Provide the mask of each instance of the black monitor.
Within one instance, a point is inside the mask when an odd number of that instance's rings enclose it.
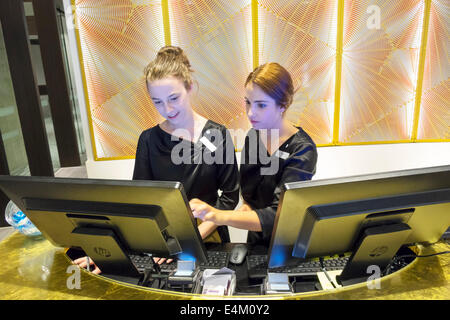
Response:
[[[341,281],[351,283],[355,279],[367,277],[367,266],[378,265],[382,271],[402,246],[420,243],[435,243],[450,226],[450,166],[427,168],[383,173],[285,184],[280,200],[269,250],[269,268],[297,264],[306,259],[325,257],[339,254],[352,253],[348,262],[340,277]]]
[[[46,238],[56,246],[68,248],[80,248],[94,260],[104,274],[121,279],[128,277],[137,279],[141,276],[130,260],[130,255],[148,253],[158,257],[177,258],[183,260],[196,260],[200,262],[206,261],[206,251],[181,183],[177,182],[108,180],[63,178],[8,176],[0,176],[0,188],[27,216]]]

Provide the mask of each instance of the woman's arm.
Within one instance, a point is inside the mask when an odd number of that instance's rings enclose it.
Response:
[[[204,222],[210,222],[218,226],[225,225],[241,229],[245,229],[251,231],[261,231],[261,226],[260,221],[255,211],[251,210],[249,206],[245,205],[238,210],[219,210],[198,199],[192,199],[190,202],[194,217],[202,219]]]
[[[215,231],[218,225],[212,221],[203,221],[198,227],[199,231],[203,240]],[[259,228],[254,220],[254,216],[255,212],[253,211],[253,214],[246,218],[242,215],[244,221],[237,219],[239,221],[228,221],[232,224],[229,225],[237,228],[246,229],[247,224],[250,218],[250,225],[255,226],[255,228]],[[244,201],[244,203],[237,211],[225,210],[220,210],[216,209],[217,212],[221,212],[219,215],[223,214],[225,218],[229,213],[243,212],[241,213],[252,211],[251,207]],[[243,222],[247,220],[247,223]],[[259,218],[258,221],[259,223]]]
[[[200,233],[202,239],[205,239],[215,231],[217,227],[217,225],[210,221],[203,221],[199,226],[198,224],[198,229]]]
[[[239,210],[233,211],[227,210],[229,211],[220,211],[215,214],[215,220],[219,223],[241,229],[258,232],[262,231],[260,220],[256,212],[252,210]]]
[[[218,188],[222,191],[221,195],[214,206],[215,207],[222,210],[233,210],[237,205],[239,201],[239,172],[235,153],[235,149],[232,138],[228,130],[225,129],[221,134],[223,138],[219,147],[221,149],[216,152],[223,155],[222,162],[217,164],[217,182]]]
[[[214,222],[217,225],[226,225],[241,229],[258,232],[263,232],[266,237],[272,233],[276,212],[281,194],[281,188],[283,184],[288,182],[310,180],[315,171],[315,167],[317,159],[317,152],[315,147],[308,145],[301,148],[298,152],[291,157],[285,167],[280,181],[274,192],[273,199],[269,206],[259,209],[254,210],[244,203],[242,207],[237,210],[222,210],[214,208],[203,202],[197,199],[193,199],[190,203],[194,216],[206,221]]]

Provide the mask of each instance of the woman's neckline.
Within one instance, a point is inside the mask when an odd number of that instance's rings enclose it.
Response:
[[[271,157],[277,153],[280,150],[281,146],[282,148],[285,144],[287,148],[289,143],[300,131],[301,129],[301,127],[294,126],[297,128],[297,131],[292,134],[286,139],[281,143],[279,145],[277,149],[276,148],[272,154],[270,154],[270,153],[266,146],[266,144],[261,140],[261,136],[259,130],[254,129],[258,132],[258,139],[263,146],[266,151],[266,154],[270,157]]]
[[[185,139],[181,137],[176,136],[162,128],[160,123],[157,125],[158,129],[165,134],[171,137],[175,137],[182,140],[189,141],[194,144],[198,143],[201,138],[206,130],[211,120],[205,118],[206,121],[205,122],[203,126],[199,136],[196,142],[190,139]]]

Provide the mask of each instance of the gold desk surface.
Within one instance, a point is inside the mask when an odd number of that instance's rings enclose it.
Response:
[[[15,232],[0,243],[0,260],[2,264],[0,271],[0,300],[13,299],[108,299],[120,300],[161,299],[167,300],[184,299],[211,299],[216,297],[180,293],[140,287],[117,282],[81,270],[80,288],[68,288],[68,280],[74,273],[67,270],[71,264],[63,249],[55,247],[49,242],[42,238],[30,238]],[[419,258],[402,270],[382,278],[379,289],[368,289],[367,284],[363,283],[342,288],[317,292],[295,294],[289,295],[255,296],[247,296],[255,299],[262,298],[301,299],[450,299],[450,255],[445,254],[426,258]],[[417,253],[425,255],[450,250],[449,242],[440,242],[430,246],[423,246],[415,247]],[[235,299],[245,298],[240,296]]]

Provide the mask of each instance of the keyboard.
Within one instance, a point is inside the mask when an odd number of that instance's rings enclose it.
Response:
[[[207,251],[207,258],[208,258],[207,262],[199,264],[200,270],[211,269],[220,269],[224,267],[228,267],[228,265],[230,253],[221,251]]]
[[[319,261],[306,261],[294,266],[286,266],[268,269],[267,255],[251,255],[247,257],[247,265],[248,277],[252,279],[263,278],[267,275],[268,272],[275,273],[287,273],[291,276],[295,276],[314,275],[318,272],[322,272],[321,266]],[[324,259],[324,266],[327,271],[338,270],[343,270],[350,257],[337,257],[339,258]]]
[[[250,255],[246,256],[247,264],[248,277],[252,279],[263,278],[267,275],[268,263],[267,259],[267,255]]]
[[[224,267],[228,267],[229,253],[220,251],[207,251],[207,262],[203,263],[199,265],[200,270],[211,269],[220,269]],[[144,273],[145,269],[151,269],[153,265],[152,266],[151,256],[143,255],[130,255],[131,260],[137,269],[140,273]],[[176,260],[175,260],[169,264],[165,263],[161,264],[160,267],[162,273],[171,273],[176,271],[177,265]]]
[[[152,268],[152,264],[151,260],[152,258],[151,256],[143,255],[130,255],[129,257],[139,273],[144,273],[145,269],[150,268]]]

